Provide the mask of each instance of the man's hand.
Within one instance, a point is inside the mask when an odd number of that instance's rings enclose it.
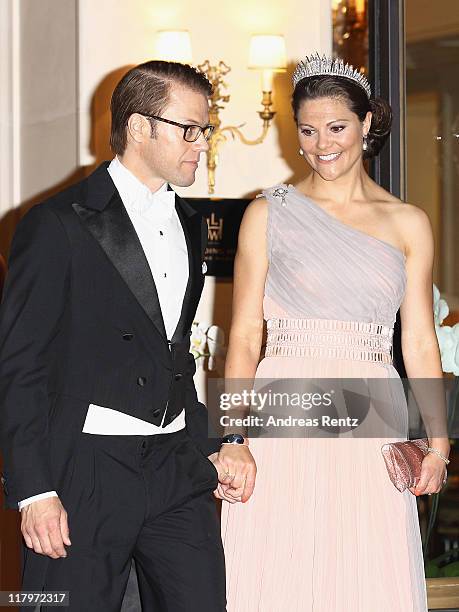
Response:
[[[67,518],[67,514],[58,497],[51,497],[33,502],[21,510],[21,530],[27,547],[32,549],[37,553],[49,556],[54,559],[67,556],[64,544],[70,547],[69,531]]]
[[[254,489],[257,469],[255,461],[247,445],[231,444],[222,444],[218,456],[218,462],[223,470],[221,476],[219,468],[219,486],[217,490],[220,495],[214,494],[218,497],[232,503],[239,501],[246,502],[251,496]]]

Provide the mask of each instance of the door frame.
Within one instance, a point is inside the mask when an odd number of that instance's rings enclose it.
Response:
[[[369,47],[369,74],[370,82],[374,96],[383,98],[389,102],[393,111],[393,122],[390,136],[379,155],[370,162],[370,175],[375,181],[394,195],[402,199],[406,198],[405,171],[406,164],[405,159],[405,54],[404,36],[405,32],[405,11],[404,0],[369,0],[368,5]]]

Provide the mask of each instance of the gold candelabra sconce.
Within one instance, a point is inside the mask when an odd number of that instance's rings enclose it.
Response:
[[[262,143],[266,137],[275,114],[272,105],[273,73],[286,71],[286,54],[284,37],[277,35],[253,35],[250,42],[248,68],[261,71],[262,79],[262,111],[257,111],[262,121],[262,127],[260,135],[256,138],[252,139],[247,138],[241,130],[245,124],[234,126],[222,126],[220,114],[230,100],[230,96],[227,92],[228,86],[224,79],[231,69],[223,60],[213,66],[208,59],[196,67],[205,74],[212,86],[212,94],[209,100],[209,116],[210,122],[215,128],[209,141],[209,149],[207,153],[208,187],[208,194],[215,194],[215,175],[218,164],[218,151],[229,135],[247,145],[257,145]],[[171,45],[169,53],[165,50],[159,52],[161,59],[191,63],[191,43],[186,42],[186,34],[182,31],[180,35],[180,49],[186,49],[185,53],[177,54],[178,44]],[[178,32],[159,32],[160,40],[164,41],[168,34],[171,40],[177,41],[178,37]]]

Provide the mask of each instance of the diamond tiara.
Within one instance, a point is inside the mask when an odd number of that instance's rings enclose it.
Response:
[[[322,75],[336,76],[346,78],[352,80],[364,89],[369,99],[371,95],[371,89],[368,81],[366,77],[351,65],[347,63],[345,64],[343,59],[338,58],[334,59],[328,58],[324,55],[320,57],[319,53],[315,53],[309,57],[307,55],[305,60],[299,62],[292,76],[293,85],[295,88],[299,81],[305,78]]]

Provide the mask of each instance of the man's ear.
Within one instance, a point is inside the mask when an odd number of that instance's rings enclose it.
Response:
[[[132,140],[138,143],[144,142],[146,138],[151,138],[151,127],[149,122],[147,118],[138,113],[133,113],[129,118],[127,124],[127,128],[128,134]]]

